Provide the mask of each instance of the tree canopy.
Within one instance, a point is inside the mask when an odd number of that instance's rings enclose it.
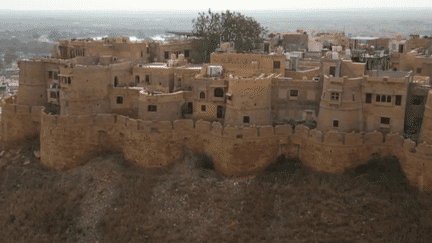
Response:
[[[210,9],[206,14],[205,12],[199,13],[198,17],[192,21],[194,27],[193,32],[197,37],[200,37],[199,49],[203,55],[203,61],[208,62],[210,53],[214,52],[218,45],[222,42],[234,42],[234,49],[238,52],[246,52],[255,49],[259,43],[262,43],[267,33],[267,28],[262,27],[256,20],[250,17],[247,17],[237,12],[232,12],[228,10],[220,14],[218,13],[213,13]]]

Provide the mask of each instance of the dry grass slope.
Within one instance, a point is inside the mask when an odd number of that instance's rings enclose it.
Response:
[[[406,185],[397,161],[390,159],[373,159],[369,164],[342,174],[323,174],[305,168],[300,162],[281,158],[259,177],[244,179],[227,178],[212,170],[210,161],[203,155],[197,156],[189,155],[182,161],[173,162],[170,166],[151,170],[139,168],[130,164],[120,155],[103,155],[80,167],[63,172],[56,172],[42,166],[32,153],[38,146],[37,141],[5,152],[0,161],[0,242],[205,242],[429,242],[432,230],[432,195],[421,194]]]

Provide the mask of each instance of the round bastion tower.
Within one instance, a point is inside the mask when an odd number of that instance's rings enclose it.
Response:
[[[424,110],[422,126],[420,131],[419,142],[420,143],[427,142],[425,143],[432,144],[432,90],[429,90],[427,97],[427,101],[425,105],[425,110]]]
[[[324,78],[323,89],[320,106],[317,129],[323,132],[333,130],[341,132],[353,132],[351,131],[360,132],[363,128],[362,97],[361,90],[362,77],[349,79],[346,77],[331,77],[325,76]]]
[[[260,77],[245,78],[237,77],[228,77],[228,83],[227,102],[224,125],[237,126],[260,125],[272,125],[271,116],[271,77],[261,77],[265,75],[261,75]]]
[[[18,61],[19,71],[19,89],[17,95],[17,104],[31,106],[42,106],[47,104],[47,94],[48,82],[57,78],[58,73],[52,69],[47,70],[47,64],[41,61],[36,59],[37,60],[22,60]]]

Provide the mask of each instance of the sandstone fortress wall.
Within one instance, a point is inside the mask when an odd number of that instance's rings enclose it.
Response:
[[[20,87],[17,96],[3,101],[1,130],[3,143],[10,144],[39,136],[41,149],[41,162],[47,166],[62,170],[79,165],[103,152],[120,152],[132,163],[148,168],[166,165],[182,158],[189,149],[194,153],[205,153],[212,159],[217,169],[228,176],[243,177],[256,175],[281,156],[298,158],[306,165],[316,170],[331,173],[338,173],[365,163],[376,157],[394,156],[398,158],[404,172],[411,184],[423,190],[432,190],[432,93],[430,84],[411,72],[385,71],[366,71],[364,63],[351,62],[346,51],[317,53],[319,61],[307,60],[309,67],[299,65],[300,56],[290,57],[278,46],[275,53],[236,53],[219,51],[211,54],[209,64],[196,65],[191,63],[197,53],[194,49],[195,41],[129,43],[127,38],[109,38],[99,42],[87,40],[61,41],[58,52],[54,51],[52,58],[20,60]],[[314,129],[298,124],[309,124]],[[164,63],[152,61],[160,58]]]

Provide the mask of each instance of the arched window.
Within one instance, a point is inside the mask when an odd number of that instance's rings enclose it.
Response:
[[[114,78],[114,87],[117,87],[118,85],[118,78],[116,75]]]
[[[391,103],[391,96],[389,96],[391,95],[387,96],[387,103]]]
[[[380,96],[381,95],[377,95],[376,98],[376,102],[380,102],[381,101]]]
[[[200,92],[200,99],[205,99],[205,92]]]
[[[136,75],[135,78],[135,82],[137,85],[140,81],[140,79],[139,75]]]
[[[386,97],[387,96],[383,95],[381,97],[381,102],[386,102]]]
[[[224,92],[222,88],[216,88],[214,91],[214,97],[222,97],[224,96]]]

